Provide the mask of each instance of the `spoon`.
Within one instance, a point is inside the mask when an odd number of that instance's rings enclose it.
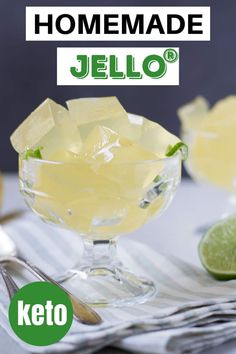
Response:
[[[10,212],[6,214],[0,215],[0,224],[4,224],[12,220],[14,220],[20,217],[21,216],[27,212],[24,210],[16,210],[11,212]]]
[[[61,285],[54,280],[37,267],[24,258],[19,256],[16,247],[14,243],[6,233],[0,225],[0,263],[4,264],[9,263],[14,263],[19,264],[24,267],[40,280],[49,282],[54,284],[61,288],[68,296],[71,301],[75,318],[81,322],[85,324],[92,325],[100,324],[102,321],[100,315],[84,302],[76,297]]]

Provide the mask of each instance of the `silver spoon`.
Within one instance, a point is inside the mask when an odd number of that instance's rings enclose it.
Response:
[[[62,289],[69,297],[72,303],[73,310],[74,314],[74,317],[84,324],[92,325],[101,324],[102,320],[99,314],[92,309],[92,308],[72,294],[66,289],[54,280],[37,267],[32,264],[27,260],[17,254],[17,249],[14,243],[6,233],[0,225],[0,263],[4,264],[9,263],[14,263],[19,264],[24,267],[40,280],[43,281],[47,281],[52,283],[56,285]]]

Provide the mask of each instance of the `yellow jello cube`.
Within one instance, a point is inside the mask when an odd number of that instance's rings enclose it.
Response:
[[[236,159],[235,138],[236,134],[236,96],[229,96],[219,101],[210,109],[206,113],[200,120],[198,125],[196,128],[192,123],[192,116],[189,114],[189,130],[187,130],[190,148],[190,154],[188,164],[191,172],[196,179],[205,180],[214,183],[214,184],[229,190],[234,190],[235,186],[236,171],[236,167],[235,163]]]
[[[42,148],[41,152],[43,159],[57,161],[69,161],[73,159],[78,157],[81,149],[82,143],[81,137],[77,126],[74,121],[69,118],[69,115],[67,115],[51,129],[51,131],[47,134],[39,141],[35,147],[39,146],[43,147]]]
[[[123,136],[133,140],[138,138],[141,132],[141,121],[142,117],[135,116],[126,112],[116,97],[101,97],[99,98],[88,98],[74,99],[67,102],[70,114],[72,119],[76,121],[76,123],[79,127],[79,129],[82,139],[85,140],[94,127],[99,124],[99,125],[104,126],[113,130],[119,134]]]
[[[199,126],[202,121],[206,116],[209,111],[209,103],[204,97],[200,96],[198,96],[192,101],[186,104],[179,108],[177,112],[180,120],[183,127],[183,130],[192,129],[199,129]]]
[[[11,136],[11,142],[13,146],[18,153],[24,153],[28,149],[30,149],[35,146],[39,145],[40,140],[53,129],[58,122],[68,116],[68,111],[62,106],[50,99],[47,99],[31,113],[28,118],[25,119],[14,132]]]
[[[100,175],[107,176],[121,185],[122,189],[127,188],[129,194],[136,189],[141,189],[152,183],[153,179],[160,173],[162,166],[159,162],[155,163],[147,163],[153,161],[158,160],[158,156],[150,151],[146,150],[132,141],[122,137],[118,134],[110,129],[102,126],[97,126],[89,135],[86,140],[81,151],[81,158],[90,163],[92,168]]]
[[[178,138],[174,135],[170,133],[160,125],[145,118],[143,118],[142,132],[140,138],[135,142],[139,145],[147,150],[151,151],[154,154],[158,154],[159,157],[164,157],[166,156],[166,152],[169,145],[174,145],[179,142],[179,138]]]
[[[72,118],[75,120],[78,126],[85,124],[91,123],[95,123],[99,124],[99,121],[109,119],[116,118],[120,119],[128,117],[126,112],[116,97],[99,97],[97,98],[83,98],[75,99],[67,101],[67,105]]]

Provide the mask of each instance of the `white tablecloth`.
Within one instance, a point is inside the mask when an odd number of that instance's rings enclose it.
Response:
[[[200,236],[195,231],[196,227],[209,223],[217,219],[224,211],[226,204],[226,195],[222,192],[216,190],[207,186],[199,186],[188,180],[184,180],[181,185],[174,200],[169,208],[161,217],[154,220],[133,234],[125,237],[130,237],[145,242],[150,245],[155,249],[167,253],[174,254],[193,264],[200,264],[198,257],[197,248]],[[4,211],[6,212],[25,207],[23,200],[20,195],[18,189],[18,184],[16,175],[5,175],[5,196]],[[27,354],[13,342],[0,329],[0,353],[3,354]],[[226,344],[204,354],[231,354],[236,353],[236,340]]]

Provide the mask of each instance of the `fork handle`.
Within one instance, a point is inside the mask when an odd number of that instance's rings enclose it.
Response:
[[[102,319],[98,313],[85,303],[72,294],[60,284],[58,283],[49,276],[44,273],[44,272],[27,260],[20,256],[8,256],[6,257],[2,257],[1,261],[4,263],[8,263],[11,262],[20,264],[24,267],[39,279],[42,281],[47,281],[53,283],[59,287],[67,294],[71,301],[75,318],[81,322],[88,325],[96,325],[101,323]]]
[[[36,276],[41,278],[42,280],[50,282],[62,289],[68,296],[70,298],[72,305],[75,318],[76,318],[81,322],[85,324],[92,325],[101,324],[102,320],[98,313],[95,311],[89,306],[87,304],[76,297],[69,291],[66,289],[64,287],[49,276],[36,266],[34,265],[30,262],[22,257],[18,256],[17,258],[24,263],[24,265],[33,271]]]

